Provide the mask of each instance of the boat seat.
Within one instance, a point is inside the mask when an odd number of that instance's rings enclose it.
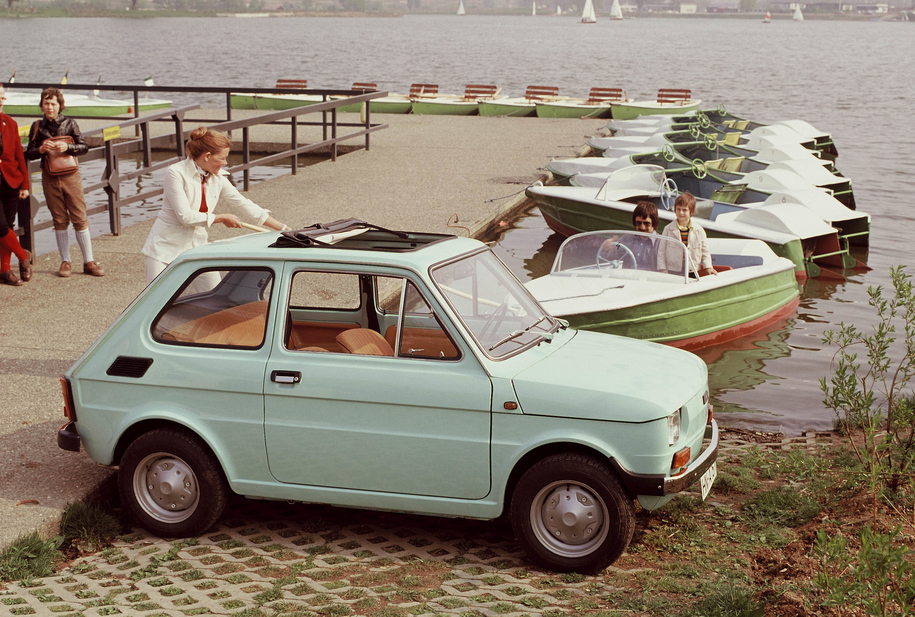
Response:
[[[738,200],[747,188],[747,185],[731,185],[724,185],[715,190],[710,197],[711,200],[723,202],[731,204],[736,204]]]
[[[747,127],[749,123],[749,120],[743,120],[735,122],[733,129],[734,128],[738,130],[746,130]]]
[[[691,89],[658,89],[657,101],[658,103],[679,104],[685,103],[691,100]]]
[[[381,334],[373,330],[364,328],[358,328],[344,331],[337,335],[336,340],[344,350],[352,354],[394,357],[394,350]]]
[[[726,120],[722,122],[722,126],[729,128],[733,128],[735,120]]]
[[[275,87],[279,89],[282,88],[307,89],[308,85],[307,80],[303,79],[277,79]]]
[[[415,98],[424,95],[433,95],[438,94],[438,90],[439,86],[437,84],[419,83],[415,83],[411,85],[409,94],[410,98]]]
[[[709,160],[704,162],[707,169],[721,169],[722,159],[715,159]]]
[[[735,132],[729,132],[725,134],[723,141],[724,145],[733,146],[738,146],[741,135],[741,133]]]
[[[588,104],[595,104],[609,101],[620,102],[629,99],[621,88],[610,88],[592,87],[587,101]]]
[[[734,172],[739,172],[742,164],[745,159],[744,156],[739,156],[735,157],[729,157],[723,161],[718,169],[723,171]]]
[[[544,86],[528,85],[524,98],[531,100],[539,100],[544,98],[557,97],[559,92],[559,88],[551,86]]]
[[[469,84],[465,86],[464,99],[469,101],[476,100],[481,98],[486,99],[493,99],[498,89],[495,85],[473,84]]]

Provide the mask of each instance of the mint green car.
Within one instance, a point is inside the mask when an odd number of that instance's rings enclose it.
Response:
[[[68,423],[58,434],[59,447],[77,452],[82,446],[98,464],[116,466],[123,505],[143,527],[164,537],[201,535],[221,517],[231,492],[250,497],[491,520],[508,512],[517,538],[535,564],[557,571],[595,572],[614,562],[628,546],[634,530],[634,500],[653,510],[696,482],[704,499],[715,476],[719,433],[709,406],[705,363],[690,353],[627,338],[572,330],[544,310],[486,245],[474,240],[439,234],[393,232],[351,219],[292,232],[255,234],[207,245],[182,253],[122,314],[62,378]]]

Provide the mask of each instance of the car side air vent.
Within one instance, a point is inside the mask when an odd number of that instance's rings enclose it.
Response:
[[[118,356],[106,372],[109,376],[117,376],[135,378],[140,378],[144,376],[148,369],[153,364],[153,359],[127,356]]]

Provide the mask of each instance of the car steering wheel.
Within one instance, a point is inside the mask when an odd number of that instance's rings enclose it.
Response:
[[[672,178],[666,177],[664,178],[659,187],[660,198],[661,204],[664,209],[669,211],[673,209],[674,202],[678,193],[678,189],[675,182]]]
[[[603,243],[596,254],[596,264],[599,269],[624,269],[625,261],[627,258],[631,259],[632,265],[632,269],[638,269],[636,257],[629,247],[617,241],[612,241]],[[619,259],[611,259],[607,256],[602,255],[606,246],[619,247],[623,249],[623,256]]]

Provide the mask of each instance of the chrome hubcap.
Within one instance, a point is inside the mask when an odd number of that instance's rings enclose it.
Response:
[[[162,522],[173,523],[182,521],[190,517],[196,509],[199,499],[199,494],[197,480],[190,466],[181,459],[167,453],[156,453],[145,458],[137,468],[134,477],[134,491],[140,505],[150,516]]]
[[[557,554],[569,557],[579,557],[589,554],[599,547],[607,536],[607,508],[598,495],[587,486],[572,482],[557,482],[544,487],[538,494],[531,506],[531,522],[534,533],[545,546]]]

